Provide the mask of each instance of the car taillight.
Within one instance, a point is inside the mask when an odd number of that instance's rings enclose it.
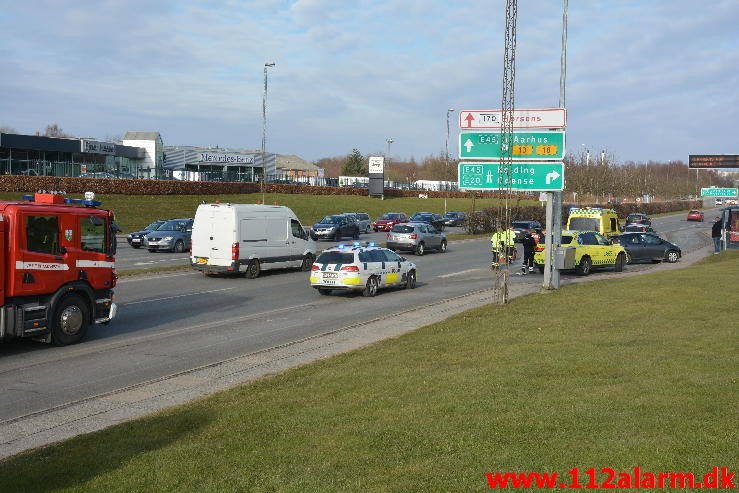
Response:
[[[418,235],[416,234],[413,234],[409,235],[409,238],[412,239],[417,239],[418,237]]]
[[[236,262],[239,258],[239,243],[235,241],[232,245],[231,254],[231,260]]]
[[[359,272],[359,268],[357,266],[353,265],[345,265],[340,268],[340,271],[349,272]]]

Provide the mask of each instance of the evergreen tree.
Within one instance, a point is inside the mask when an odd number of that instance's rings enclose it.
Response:
[[[346,159],[342,168],[342,175],[349,176],[366,176],[368,173],[368,166],[364,158],[358,149],[354,148],[351,154]]]

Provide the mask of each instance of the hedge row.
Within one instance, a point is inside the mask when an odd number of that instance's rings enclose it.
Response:
[[[166,180],[111,179],[59,177],[44,177],[9,175],[0,175],[0,190],[11,192],[30,192],[40,190],[62,190],[68,193],[80,194],[89,191],[99,194],[140,195],[198,195],[245,194],[262,192],[262,185],[265,193],[327,195],[344,195],[367,196],[367,189],[362,188],[295,185],[246,182],[209,182]],[[471,196],[469,192],[447,192],[402,190],[390,189],[385,191],[385,196],[396,197],[414,197],[421,193],[431,197],[455,197],[462,198]],[[503,196],[499,193],[485,193],[477,192],[476,197],[492,197]],[[513,199],[532,199],[527,195],[516,195]]]

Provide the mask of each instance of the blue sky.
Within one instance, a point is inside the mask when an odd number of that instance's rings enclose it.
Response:
[[[394,159],[421,159],[444,152],[447,109],[493,109],[501,106],[505,4],[504,0],[385,0],[213,1],[73,0],[0,0],[0,56],[4,64],[0,85],[0,126],[31,134],[55,122],[71,135],[104,139],[122,136],[127,131],[160,131],[166,144],[260,149],[262,136],[262,104],[265,61],[276,63],[268,72],[267,151],[313,159],[346,155],[356,148],[366,155],[386,153],[386,138],[392,138],[391,153]],[[603,149],[618,162],[688,160],[688,154],[738,154],[739,103],[739,2],[732,0],[693,1],[689,0],[569,0],[566,93],[568,152],[578,154],[588,147],[594,155]],[[562,0],[518,0],[515,108],[557,107],[559,100]],[[457,154],[457,113],[451,116],[450,154]]]

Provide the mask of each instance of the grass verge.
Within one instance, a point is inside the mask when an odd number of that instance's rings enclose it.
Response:
[[[417,211],[444,212],[444,198],[420,199],[416,197],[404,197],[380,199],[365,196],[276,194],[267,193],[265,197],[265,203],[288,206],[294,211],[304,226],[309,226],[326,215],[344,212],[367,212],[373,220],[383,213],[392,211],[405,212],[409,215]],[[155,220],[162,219],[194,216],[197,206],[202,202],[212,202],[219,200],[224,203],[259,203],[262,199],[262,194],[243,194],[239,195],[137,196],[111,195],[100,195],[96,198],[102,202],[102,207],[115,211],[116,220],[126,233],[139,230]],[[448,198],[447,203],[447,210],[468,211],[472,209],[472,198]],[[497,199],[483,199],[477,198],[475,202],[475,210],[497,206],[501,201]],[[22,194],[13,192],[0,192],[0,200],[18,200]],[[521,201],[520,205],[539,205],[538,201]]]
[[[737,402],[738,347],[736,281],[739,276],[739,252],[726,252],[689,268],[648,275],[575,284],[556,291],[517,298],[505,307],[486,305],[392,340],[279,374],[181,407],[0,462],[1,491],[59,491],[316,491],[481,491],[487,489],[486,471],[556,471],[563,475],[574,467],[631,471],[637,465],[644,471],[688,471],[701,476],[714,466],[736,468],[739,446]]]

